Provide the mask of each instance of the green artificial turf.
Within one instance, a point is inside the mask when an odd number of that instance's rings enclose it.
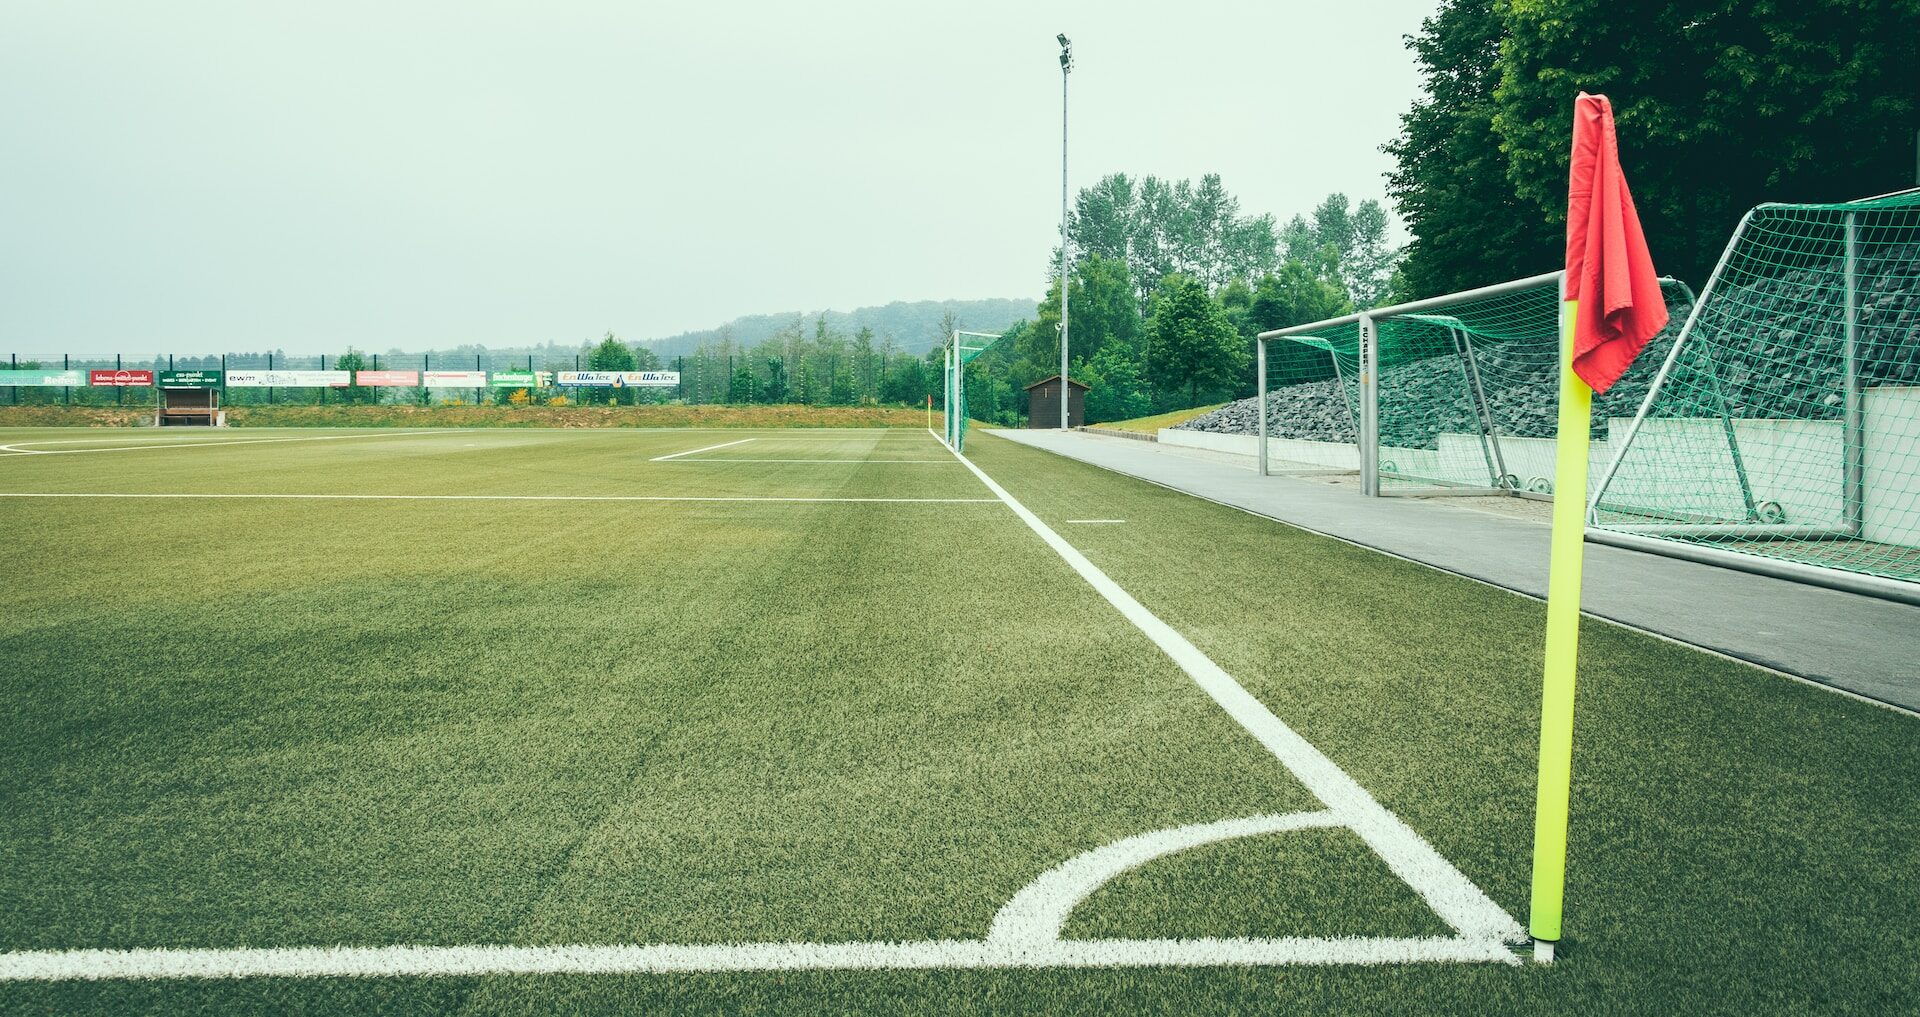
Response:
[[[997,909],[1034,876],[1084,850],[1164,826],[1318,807],[1285,771],[1003,507],[992,503],[0,499],[10,564],[0,603],[6,718],[0,761],[0,948],[897,940],[980,937]],[[1383,968],[886,972],[0,984],[0,1010],[23,1012],[623,1013],[1220,1012],[1887,1012],[1920,991],[1920,922],[1905,887],[1920,860],[1920,729],[1913,720],[1610,626],[1588,624],[1583,657],[1566,952],[1554,968],[1427,964]],[[1541,607],[1534,602],[975,433],[972,458],[1343,767],[1511,913],[1524,918]],[[989,498],[981,484],[946,454],[925,432],[471,431],[426,435],[251,430],[208,437],[329,439],[0,458],[0,492],[562,495],[580,497]],[[1097,890],[1068,922],[1068,937],[1422,935],[1445,929],[1350,833],[1325,829],[1212,845],[1148,864]],[[49,449],[190,441],[183,434],[0,431],[0,444],[81,438]],[[652,457],[753,437],[751,442],[663,463]]]

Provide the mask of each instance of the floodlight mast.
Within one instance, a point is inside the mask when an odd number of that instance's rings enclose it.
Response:
[[[1068,220],[1069,201],[1068,182],[1068,99],[1067,80],[1073,65],[1071,41],[1062,33],[1056,36],[1061,48],[1059,59],[1062,72],[1062,200],[1060,258],[1060,427],[1064,432],[1070,425],[1068,270],[1070,262]]]

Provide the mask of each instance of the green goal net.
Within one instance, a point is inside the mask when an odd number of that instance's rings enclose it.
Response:
[[[944,359],[943,384],[945,415],[945,438],[955,451],[964,452],[968,424],[966,366],[990,348],[1001,336],[997,334],[962,331],[955,331],[950,338]]]
[[[1358,324],[1347,322],[1307,334],[1288,336],[1264,345],[1263,373],[1267,406],[1267,470],[1275,475],[1357,471],[1360,465],[1361,370]]]
[[[1848,203],[1762,205],[1748,214],[1732,239],[1683,334],[1666,353],[1639,415],[1614,425],[1611,461],[1594,485],[1592,522],[1611,533],[1904,582],[1920,581],[1920,191]]]
[[[1554,491],[1560,291],[1557,272],[1266,333],[1261,374],[1266,411],[1260,445],[1268,473],[1304,473],[1334,468],[1374,472],[1371,494],[1532,494],[1547,498]],[[1692,307],[1692,294],[1682,282],[1663,280],[1671,321],[1640,363],[1594,404],[1594,435],[1600,443],[1591,465],[1604,465],[1607,429],[1630,420],[1646,395],[1658,364]]]
[[[1422,302],[1421,310],[1374,317],[1378,345],[1377,420],[1378,471],[1382,493],[1417,493],[1441,489],[1553,493],[1555,476],[1560,303],[1559,273],[1553,273],[1526,284],[1480,296]],[[1630,419],[1647,393],[1655,369],[1644,359],[1604,395],[1593,400],[1594,435],[1602,440],[1610,419]],[[1664,280],[1672,323],[1649,346],[1652,363],[1670,346],[1690,308],[1693,296],[1683,283]]]

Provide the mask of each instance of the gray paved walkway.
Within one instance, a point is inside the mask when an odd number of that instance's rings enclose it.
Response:
[[[1910,709],[1920,711],[1920,608],[1602,545],[1588,544],[1583,603],[1587,613]],[[1466,499],[1364,498],[1354,488],[1299,478],[1258,476],[1248,458],[1180,450],[1140,441],[1053,430],[991,432],[1051,452],[1534,596],[1546,593],[1549,529],[1543,522],[1463,505]]]

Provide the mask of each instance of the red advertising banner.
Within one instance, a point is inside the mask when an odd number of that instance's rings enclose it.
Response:
[[[92,386],[119,387],[151,386],[155,380],[152,370],[109,370],[90,370],[88,384]]]
[[[355,384],[362,386],[410,387],[419,385],[418,372],[410,371],[384,370],[362,370],[355,372]]]

